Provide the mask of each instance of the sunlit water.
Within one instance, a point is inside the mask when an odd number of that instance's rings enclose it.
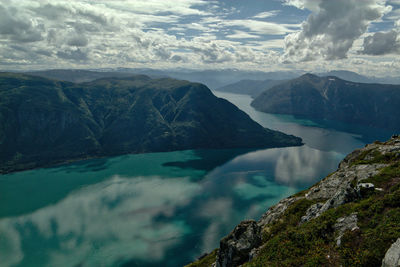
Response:
[[[336,169],[338,163],[348,153],[354,149],[362,146],[372,138],[386,139],[389,134],[376,131],[373,137],[351,133],[351,126],[330,124],[326,122],[322,124],[287,116],[278,116],[257,112],[249,106],[250,97],[224,93],[215,93],[220,97],[227,98],[264,126],[302,137],[306,146],[253,151],[239,150],[196,150],[123,156],[85,161],[53,168],[33,170],[0,176],[0,266],[181,266],[190,262],[200,255],[218,246],[220,238],[227,234],[241,220],[251,218],[257,219],[267,208],[283,198],[308,187]],[[334,130],[347,128],[348,132]]]

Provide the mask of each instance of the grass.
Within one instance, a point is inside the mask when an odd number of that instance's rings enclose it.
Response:
[[[208,267],[212,265],[216,260],[217,252],[218,254],[218,249],[213,250],[211,253],[204,257],[190,264],[185,266],[186,267]]]
[[[343,205],[335,209],[328,210],[319,217],[301,225],[299,223],[301,217],[313,202],[305,199],[300,200],[295,203],[287,210],[279,221],[269,227],[264,234],[263,247],[258,257],[244,266],[380,266],[383,258],[388,248],[400,235],[400,182],[395,178],[400,175],[399,162],[383,169],[379,174],[369,180],[389,189],[384,192],[377,192],[365,199]],[[359,230],[345,232],[342,238],[340,248],[336,244],[336,233],[333,227],[339,217],[349,216],[353,212],[357,212]]]

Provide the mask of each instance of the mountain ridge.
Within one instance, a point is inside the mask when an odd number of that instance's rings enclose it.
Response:
[[[296,79],[291,80],[285,83],[275,86],[260,95],[250,104],[259,111],[270,113],[289,114],[314,119],[324,119],[362,125],[370,127],[381,128],[396,131],[400,131],[400,112],[397,106],[400,101],[400,85],[373,84],[357,83],[343,80],[333,76],[321,77],[311,74],[305,74]]]
[[[130,153],[160,152],[165,151],[204,148],[262,148],[301,144],[301,139],[264,128],[255,122],[246,114],[228,101],[215,97],[207,87],[201,84],[165,78],[155,79],[142,75],[118,78],[104,78],[89,82],[76,84],[69,82],[53,80],[21,74],[0,73],[0,164],[2,172],[6,172],[43,166],[85,158],[118,155]]]

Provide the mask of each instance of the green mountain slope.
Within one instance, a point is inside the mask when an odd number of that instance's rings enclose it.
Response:
[[[242,222],[227,236],[220,241],[220,248],[188,266],[192,266],[313,266],[372,266],[397,267],[400,261],[400,138],[395,136],[390,140],[384,143],[376,142],[349,154],[340,164],[337,171],[331,174],[309,189],[282,200],[263,214],[259,221],[250,220]]]
[[[271,113],[289,114],[307,117],[313,119],[325,119],[391,130],[396,132],[400,131],[400,110],[398,106],[400,102],[400,85],[394,85],[374,84],[356,83],[343,80],[336,77],[319,77],[311,74],[307,74],[298,78],[274,87],[269,90],[264,92],[252,102],[252,106],[261,111]]]
[[[77,159],[129,153],[138,153],[203,148],[258,148],[300,145],[302,139],[264,128],[255,122],[246,114],[227,101],[215,97],[205,85],[170,79],[151,79],[146,76],[134,76],[127,78],[106,78],[87,83],[75,84],[20,74],[0,73],[0,170],[4,172],[47,165]]]

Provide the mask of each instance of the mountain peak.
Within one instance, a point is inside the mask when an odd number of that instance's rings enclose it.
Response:
[[[314,74],[310,73],[305,73],[307,74],[304,74],[298,78],[294,80],[309,80],[314,81],[322,79],[318,76]]]

